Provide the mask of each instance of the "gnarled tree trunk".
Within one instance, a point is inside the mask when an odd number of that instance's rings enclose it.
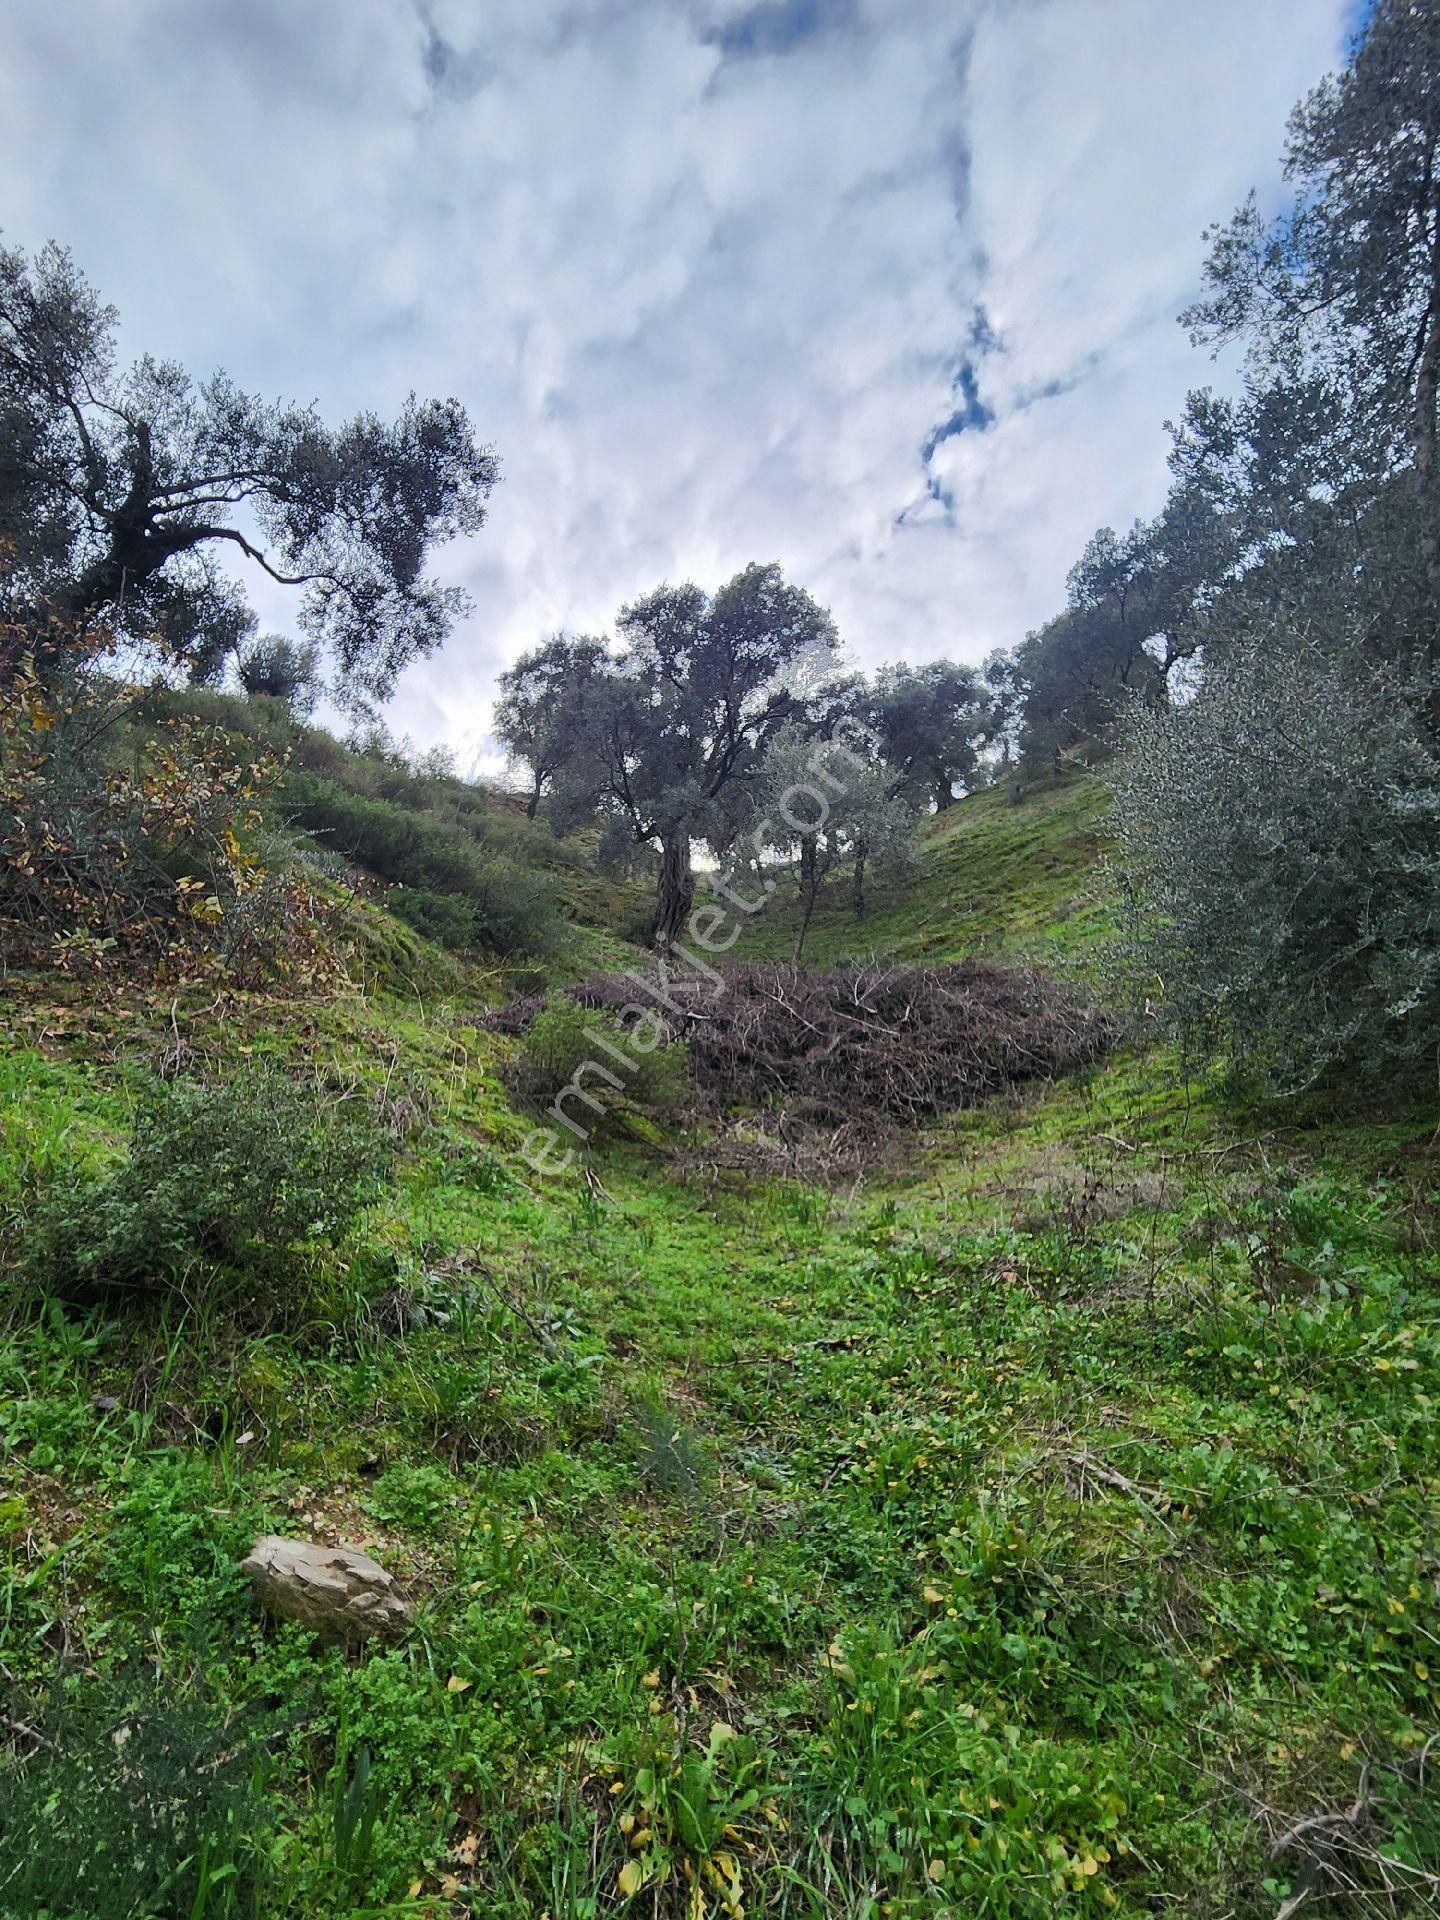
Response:
[[[695,884],[690,862],[690,842],[688,834],[678,831],[663,838],[657,904],[656,945],[664,952],[680,943],[694,898]]]

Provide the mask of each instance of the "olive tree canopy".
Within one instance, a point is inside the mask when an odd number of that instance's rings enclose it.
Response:
[[[597,812],[621,823],[635,841],[660,848],[657,941],[666,948],[680,940],[693,897],[691,843],[702,840],[723,853],[746,817],[738,798],[751,788],[778,728],[808,713],[839,643],[831,617],[806,591],[786,583],[777,565],[751,564],[710,595],[694,583],[662,586],[621,610],[618,648],[598,656],[594,640],[551,642],[503,675],[496,730],[509,749],[542,775],[533,754],[543,752],[551,768],[552,819],[557,828]],[[527,729],[534,689],[549,683],[559,727],[532,740]]]
[[[327,426],[314,406],[267,403],[241,391],[223,372],[199,384],[179,365],[145,357],[121,372],[115,362],[116,312],[102,302],[64,250],[51,244],[31,262],[22,251],[0,248],[0,539],[12,600],[32,624],[56,614],[72,625],[102,622],[119,636],[154,643],[203,678],[213,673],[254,627],[238,586],[216,565],[220,555],[242,557],[302,595],[299,624],[330,653],[341,694],[384,696],[409,660],[438,648],[466,603],[461,592],[426,573],[434,546],[479,528],[498,469],[494,453],[477,445],[464,409],[456,400],[409,400],[393,423],[364,412],[339,427]]]

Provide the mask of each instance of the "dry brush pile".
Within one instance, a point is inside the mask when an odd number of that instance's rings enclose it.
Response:
[[[1083,993],[1038,971],[967,962],[930,967],[871,964],[818,974],[779,962],[727,969],[718,988],[711,977],[655,980],[648,991],[634,976],[599,975],[565,992],[577,1005],[617,1016],[620,1030],[659,1018],[667,1040],[687,1043],[697,1089],[720,1107],[781,1106],[794,1116],[819,1126],[846,1127],[912,1123],[975,1103],[1017,1082],[1063,1075],[1102,1058],[1113,1040],[1113,1021]],[[526,1032],[547,998],[537,994],[516,1000],[490,1017],[492,1029],[514,1035]]]

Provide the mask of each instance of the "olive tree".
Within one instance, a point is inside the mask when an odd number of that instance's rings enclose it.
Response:
[[[754,820],[733,851],[731,865],[757,869],[777,860],[785,862],[797,888],[799,910],[792,956],[798,964],[820,894],[829,877],[849,866],[852,908],[857,918],[864,917],[866,870],[880,863],[893,872],[914,863],[915,818],[905,803],[890,792],[890,779],[863,735],[846,728],[841,738],[818,738],[809,728],[792,722],[780,729],[768,751],[753,793]]]
[[[239,589],[217,564],[221,555],[246,562],[301,594],[300,624],[333,658],[339,692],[383,697],[407,662],[440,646],[467,602],[426,571],[434,546],[479,528],[498,469],[494,453],[478,445],[458,401],[409,399],[393,423],[366,412],[334,428],[311,406],[268,403],[245,393],[222,372],[199,384],[180,366],[146,356],[124,371],[115,365],[116,312],[100,300],[66,252],[52,244],[31,261],[22,251],[0,248],[0,542],[20,631],[71,634],[99,623],[119,636],[152,643],[201,677],[211,677],[254,627]]]
[[[1127,948],[1148,995],[1166,1002],[1183,1031],[1254,1066],[1277,1088],[1302,1087],[1338,1067],[1353,1074],[1435,1073],[1440,1051],[1440,764],[1424,714],[1437,686],[1426,667],[1406,672],[1292,640],[1235,654],[1190,703],[1167,713],[1136,708],[1116,773],[1116,868],[1135,912]]]
[[[662,586],[621,610],[616,649],[597,656],[594,641],[552,642],[544,663],[530,655],[502,677],[496,731],[510,751],[530,764],[538,783],[547,776],[532,757],[540,748],[525,729],[525,691],[542,664],[563,689],[585,675],[585,698],[565,704],[557,694],[558,736],[544,735],[555,829],[595,815],[620,824],[635,844],[659,848],[656,942],[665,949],[678,942],[693,900],[692,846],[702,840],[721,853],[730,846],[746,813],[736,796],[752,786],[778,729],[808,713],[839,643],[832,620],[807,592],[784,581],[778,566],[754,564],[710,594],[693,583]]]

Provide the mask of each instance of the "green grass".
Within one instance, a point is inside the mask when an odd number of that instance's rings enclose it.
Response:
[[[1271,1851],[1300,1820],[1363,1803],[1343,1865],[1369,1892],[1312,1913],[1422,1913],[1440,1842],[1424,1754],[1440,1720],[1436,1523],[1437,1193],[1431,1114],[1239,1113],[1157,1051],[954,1118],[919,1137],[905,1161],[842,1193],[752,1181],[658,1149],[610,1148],[586,1176],[537,1181],[516,1154],[528,1122],[503,1097],[500,1052],[459,973],[437,991],[307,1003],[132,998],[102,1009],[36,981],[17,992],[0,1078],[7,1100],[0,1202],[13,1246],[40,1183],[114,1152],[146,1075],[264,1059],[360,1079],[406,1130],[399,1182],[349,1245],[300,1256],[282,1298],[235,1303],[194,1284],[148,1315],[78,1317],[16,1298],[0,1333],[0,1648],[8,1718],[26,1725],[141,1653],[167,1701],[218,1728],[254,1786],[174,1911],[292,1916],[832,1916],[1273,1915],[1308,1870],[1304,1850]],[[938,824],[910,917],[887,907],[894,951],[1083,952],[1099,789],[1079,781],[1016,806],[987,794]],[[256,1620],[236,1563],[258,1530],[364,1542],[410,1586],[420,1618],[405,1643],[348,1654]],[[44,1806],[45,1750],[16,1735],[59,1847],[80,1816]]]
[[[921,860],[918,871],[895,880],[878,870],[869,877],[867,912],[857,919],[852,906],[848,873],[822,892],[804,947],[805,964],[818,967],[872,954],[920,963],[940,963],[981,955],[1049,964],[1083,955],[1112,930],[1112,912],[1098,863],[1104,848],[1108,791],[1094,774],[1071,773],[1034,782],[1018,803],[1012,778],[920,823]],[[750,922],[741,951],[747,957],[788,957],[793,945],[798,910],[783,894]]]

